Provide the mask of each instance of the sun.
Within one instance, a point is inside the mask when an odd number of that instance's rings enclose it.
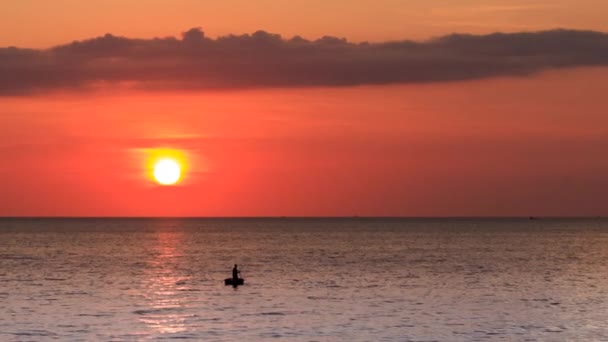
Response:
[[[154,172],[153,170],[154,179],[161,185],[174,185],[180,180],[182,171],[180,166],[178,162],[173,159],[165,158],[157,161],[154,165]]]
[[[192,155],[186,150],[171,148],[146,148],[140,150],[141,161],[143,162],[142,175],[150,182],[157,185],[166,186],[177,186],[185,185],[186,180],[190,178],[193,164]]]

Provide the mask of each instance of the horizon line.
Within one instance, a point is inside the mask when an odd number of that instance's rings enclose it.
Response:
[[[606,219],[608,216],[600,215],[527,215],[506,215],[502,216],[486,215],[471,215],[453,216],[449,215],[429,216],[367,216],[351,215],[347,216],[343,215],[329,216],[291,216],[287,215],[265,216],[48,216],[21,215],[17,216],[0,216],[0,220],[5,219],[236,219],[312,219],[310,220],[319,219]]]

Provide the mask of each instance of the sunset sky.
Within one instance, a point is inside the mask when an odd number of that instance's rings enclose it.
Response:
[[[0,216],[552,216],[608,216],[608,2],[603,0],[390,0],[226,1],[166,0],[134,1],[20,0],[0,3]],[[181,180],[174,186],[160,186],[151,173],[155,159],[174,158],[182,168]]]

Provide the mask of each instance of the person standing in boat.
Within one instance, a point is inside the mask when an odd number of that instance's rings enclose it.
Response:
[[[235,264],[232,271],[232,276],[235,281],[240,277],[237,276],[241,273],[240,272],[238,269],[237,264]]]

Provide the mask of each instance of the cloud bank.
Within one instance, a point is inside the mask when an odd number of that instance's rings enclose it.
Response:
[[[54,47],[49,49],[0,48],[0,95],[24,94],[62,89],[79,89],[98,84],[131,84],[137,87],[157,89],[228,89],[274,87],[342,86],[405,83],[440,82],[477,79],[500,76],[522,76],[553,68],[608,65],[608,34],[589,31],[557,30],[536,32],[480,35],[454,34],[423,42],[397,41],[374,43],[353,43],[343,39],[328,36],[315,40],[308,40],[298,37],[286,39],[276,34],[259,31],[249,35],[230,35],[213,39],[206,37],[200,29],[194,28],[183,33],[181,38],[132,39],[108,34],[104,36]]]

